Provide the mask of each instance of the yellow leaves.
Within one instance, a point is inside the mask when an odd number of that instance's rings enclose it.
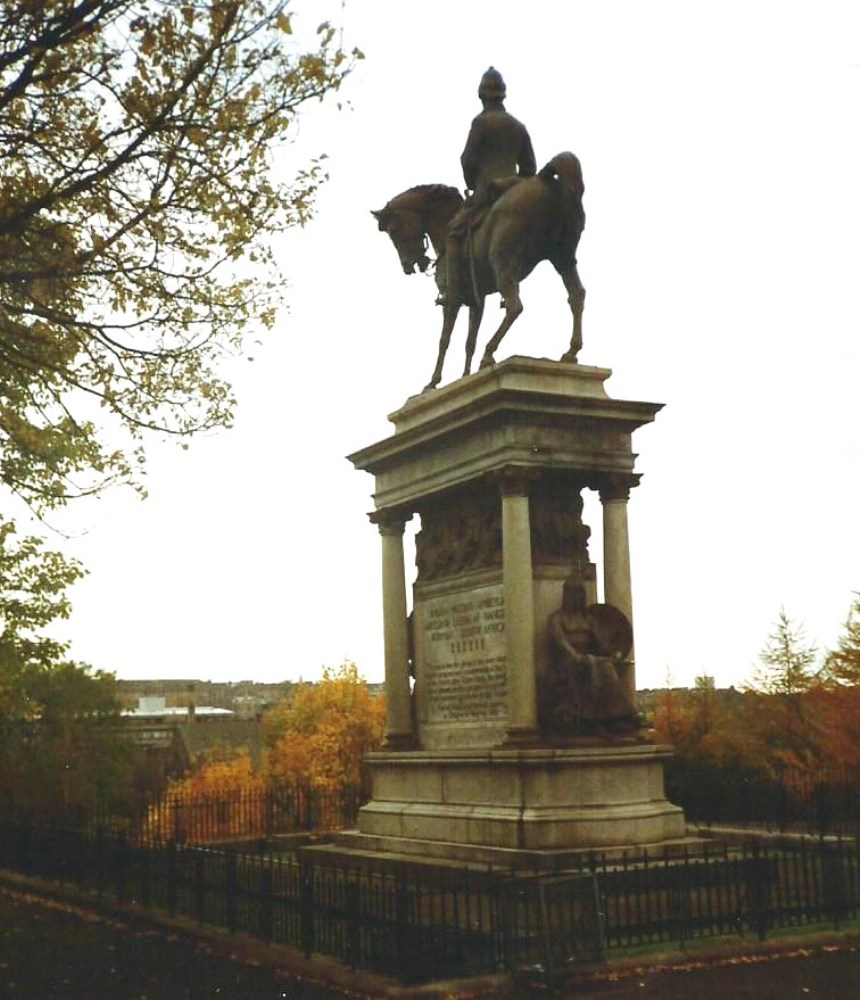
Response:
[[[323,83],[327,63],[322,57],[315,54],[305,54],[300,59],[300,67],[306,77],[319,83]]]
[[[152,837],[170,838],[177,836],[192,843],[232,837],[262,835],[266,829],[265,800],[263,796],[265,785],[262,777],[254,769],[248,752],[244,751],[235,755],[202,763],[187,777],[171,783],[161,801],[149,809],[144,824],[143,834]]]
[[[138,45],[140,53],[146,57],[150,57],[156,52],[157,36],[150,23],[146,23],[143,27],[143,30]]]
[[[307,102],[337,88],[353,62],[340,53],[331,24],[287,43],[297,25],[281,6],[256,0],[170,0],[166,3],[131,3],[109,16],[103,5],[63,5],[66,39],[48,45],[40,63],[55,79],[29,84],[0,110],[0,256],[8,265],[0,282],[0,328],[23,365],[6,380],[20,390],[6,401],[21,417],[11,435],[0,432],[0,468],[7,483],[26,483],[20,490],[35,505],[55,506],[93,484],[130,478],[134,464],[120,453],[104,449],[86,424],[87,406],[79,407],[81,384],[97,393],[113,441],[118,430],[132,446],[145,427],[180,435],[230,424],[233,403],[216,374],[222,356],[242,350],[246,331],[270,325],[284,284],[275,271],[271,236],[308,218],[313,195],[324,174],[316,168],[285,178],[279,145]],[[33,54],[32,22],[0,7],[0,57],[14,67],[19,52]],[[235,276],[241,259],[250,264],[254,279],[246,284]],[[44,426],[30,433],[28,406],[44,415]],[[67,411],[78,428],[60,425]]]
[[[269,744],[268,767],[273,778],[287,782],[307,780],[319,788],[339,789],[360,784],[362,754],[380,745],[384,734],[385,705],[383,697],[372,695],[354,663],[345,663],[336,669],[326,668],[319,683],[302,685],[264,717],[264,730]]]

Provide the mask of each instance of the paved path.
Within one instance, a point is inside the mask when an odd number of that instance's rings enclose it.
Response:
[[[216,1000],[332,1000],[331,991],[281,975],[276,970],[245,964],[218,954],[201,942],[149,926],[96,914],[73,905],[49,901],[33,895],[0,887],[0,999],[7,1000]]]

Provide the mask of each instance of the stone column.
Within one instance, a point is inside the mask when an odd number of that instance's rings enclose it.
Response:
[[[405,749],[414,747],[414,738],[409,681],[409,647],[403,541],[405,522],[412,516],[379,512],[371,516],[378,527],[382,540],[382,572],[386,717],[385,749]]]
[[[600,484],[599,493],[603,508],[603,548],[604,602],[615,606],[625,614],[632,626],[633,622],[628,520],[627,508],[631,486],[638,485],[639,475],[609,477]],[[635,645],[630,654],[630,664],[625,680],[630,698],[635,704],[636,694],[635,671]]]
[[[527,474],[504,474],[501,480],[503,583],[505,607],[505,628],[507,652],[508,721],[505,745],[532,744],[538,740],[533,577],[529,503],[529,488],[532,477]]]

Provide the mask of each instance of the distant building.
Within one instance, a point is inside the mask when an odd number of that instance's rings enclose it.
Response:
[[[120,713],[124,717],[137,719],[160,720],[175,720],[184,719],[189,722],[213,718],[233,717],[235,713],[231,710],[212,706],[197,706],[192,702],[185,706],[167,706],[166,696],[156,695],[147,695],[138,697],[138,704],[136,708],[126,709]]]
[[[129,737],[144,753],[145,761],[140,783],[142,787],[161,788],[169,778],[179,776],[188,771],[193,764],[208,756],[248,750],[255,765],[259,764],[262,745],[262,729],[258,718],[239,718],[233,710],[213,706],[196,705],[192,699],[187,705],[168,705],[165,695],[139,695],[137,707],[121,710],[122,725]]]

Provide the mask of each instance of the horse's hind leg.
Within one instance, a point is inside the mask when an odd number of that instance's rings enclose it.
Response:
[[[485,300],[481,299],[478,304],[470,307],[469,314],[469,323],[466,344],[466,356],[465,361],[464,376],[469,375],[471,370],[471,364],[477,341],[477,337],[483,314]]]
[[[579,277],[575,259],[571,261],[552,261],[553,265],[561,277],[568,293],[568,300],[573,318],[573,328],[570,346],[560,360],[569,363],[576,363],[578,354],[582,347],[582,319],[585,297],[585,290]]]
[[[505,307],[505,316],[500,326],[487,345],[480,364],[481,369],[494,364],[494,353],[511,326],[523,311],[523,306],[519,294],[519,284],[514,280],[498,282],[498,289],[504,299]]]

